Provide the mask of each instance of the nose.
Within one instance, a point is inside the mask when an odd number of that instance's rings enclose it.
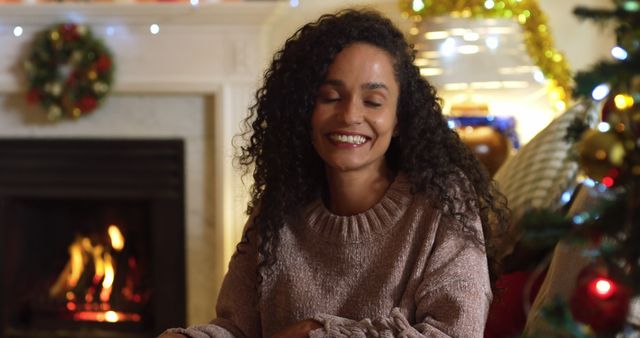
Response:
[[[364,118],[364,112],[360,103],[354,99],[349,100],[344,100],[340,111],[338,115],[340,120],[346,124],[349,125],[359,124],[363,122]]]

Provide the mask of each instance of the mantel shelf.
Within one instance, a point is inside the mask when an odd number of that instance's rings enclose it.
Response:
[[[269,23],[273,13],[288,7],[287,3],[280,1],[251,1],[233,2],[203,1],[199,5],[193,6],[187,2],[173,3],[147,3],[125,2],[103,3],[77,3],[71,2],[32,4],[25,3],[13,4],[0,4],[0,22],[5,25],[40,25],[44,22],[71,21],[78,23],[107,24],[147,24],[151,21],[163,24],[179,24],[218,25],[222,24],[235,25],[260,25]]]

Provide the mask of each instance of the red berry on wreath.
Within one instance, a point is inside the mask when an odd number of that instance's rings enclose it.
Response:
[[[84,96],[86,97],[83,97],[79,100],[77,105],[79,109],[80,109],[82,113],[87,113],[95,109],[97,105],[97,101],[94,97],[88,96]]]
[[[110,69],[111,67],[111,60],[107,55],[103,54],[97,59],[96,64],[96,66],[97,70],[101,73],[106,71]]]
[[[62,36],[65,41],[69,41],[74,40],[78,37],[78,33],[76,29],[76,25],[74,24],[64,24],[61,26],[61,30]]]
[[[38,90],[34,88],[34,89],[29,90],[27,94],[27,101],[29,104],[33,104],[41,102],[40,101],[40,94]]]
[[[625,322],[629,306],[631,291],[627,286],[620,283],[609,277],[606,268],[598,265],[592,265],[584,268],[578,276],[576,288],[573,295],[570,300],[571,311],[575,320],[587,324],[599,335],[616,332],[620,330]]]

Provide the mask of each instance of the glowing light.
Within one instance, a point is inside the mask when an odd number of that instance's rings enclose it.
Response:
[[[110,225],[108,228],[108,232],[112,245],[112,246],[116,251],[120,251],[124,248],[125,242],[124,238],[118,227],[115,225]]]
[[[610,129],[610,125],[606,122],[601,122],[597,125],[597,129],[601,132],[608,132]]]
[[[614,293],[615,289],[614,284],[611,280],[601,277],[594,280],[591,284],[591,291],[597,296],[602,299],[609,298]]]
[[[454,121],[448,121],[448,127],[451,129],[455,129],[456,127],[456,125]]]
[[[466,41],[475,41],[479,40],[479,34],[474,32],[468,32],[464,34],[463,39]]]
[[[115,277],[115,270],[112,261],[112,256],[108,253],[104,255],[105,267],[105,276],[102,283],[102,289],[100,295],[100,300],[104,302],[108,302],[110,298],[113,284]]]
[[[155,35],[159,33],[160,29],[159,25],[157,24],[151,24],[149,28],[151,34]]]
[[[583,213],[579,213],[581,214],[575,215],[572,219],[573,223],[579,225],[579,224],[583,224],[587,219],[587,216]]]
[[[430,32],[424,33],[425,39],[430,40],[438,40],[445,39],[449,37],[449,33],[445,31],[434,31]]]
[[[117,313],[113,311],[107,311],[105,314],[105,321],[113,323],[118,321],[119,317]]]
[[[69,247],[70,263],[71,271],[67,280],[68,286],[72,288],[76,286],[80,278],[83,271],[84,263],[81,245],[77,241]]]
[[[486,0],[484,3],[484,7],[487,9],[491,9],[494,8],[495,4],[493,0]]]
[[[414,65],[419,67],[423,67],[429,65],[429,60],[424,58],[416,58],[414,61]]]
[[[476,45],[461,45],[463,46],[459,46],[457,50],[459,54],[467,54],[465,55],[475,54],[479,52],[480,48]]]
[[[423,1],[421,0],[413,0],[412,5],[412,7],[413,11],[417,12],[423,10],[425,6]]]
[[[190,0],[190,4],[193,6],[197,6],[199,4],[199,0]]]
[[[626,50],[618,46],[614,46],[611,51],[611,55],[615,58],[619,60],[626,60],[628,56],[628,54]]]
[[[443,72],[444,71],[440,68],[420,68],[420,75],[423,76],[427,77],[428,76],[434,76],[441,75]]]
[[[485,44],[489,49],[493,50],[497,49],[499,45],[499,41],[497,37],[491,36],[492,37],[487,37],[485,40]]]
[[[295,8],[299,6],[299,0],[290,0],[289,3],[290,7]]]
[[[624,10],[631,12],[635,12],[640,10],[640,3],[637,1],[625,1],[623,5]]]
[[[623,94],[619,94],[614,97],[614,101],[615,105],[618,109],[623,110],[633,106],[634,102],[634,100],[631,96]]]
[[[113,36],[115,32],[115,28],[112,26],[108,26],[106,29],[106,34],[109,36]]]
[[[592,98],[595,100],[599,101],[603,99],[608,95],[610,91],[610,87],[605,83],[604,83],[595,87],[593,91],[592,92]]]
[[[568,191],[565,191],[561,196],[561,202],[564,204],[569,203],[571,201],[572,193]]]
[[[587,187],[591,188],[595,187],[596,182],[593,180],[589,178],[587,178],[581,182]]]
[[[448,37],[442,44],[440,48],[441,53],[445,56],[450,56],[454,54],[456,50],[456,42],[454,38]]]
[[[19,37],[22,35],[24,30],[23,29],[21,26],[15,26],[13,30],[13,32],[14,36]]]
[[[539,83],[544,83],[546,79],[543,72],[539,69],[533,72],[533,76],[534,80],[538,82]]]
[[[141,316],[136,313],[130,313],[111,311],[82,311],[74,313],[73,318],[76,321],[111,322],[138,322],[141,320]]]
[[[607,176],[602,179],[602,184],[609,188],[613,186],[615,182],[614,182],[613,178]]]

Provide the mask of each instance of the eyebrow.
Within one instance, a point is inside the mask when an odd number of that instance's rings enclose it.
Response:
[[[368,82],[361,85],[361,89],[366,90],[384,89],[389,92],[389,88],[383,83],[379,82]],[[321,85],[330,85],[340,87],[344,87],[344,82],[340,80],[330,79],[323,81]]]

